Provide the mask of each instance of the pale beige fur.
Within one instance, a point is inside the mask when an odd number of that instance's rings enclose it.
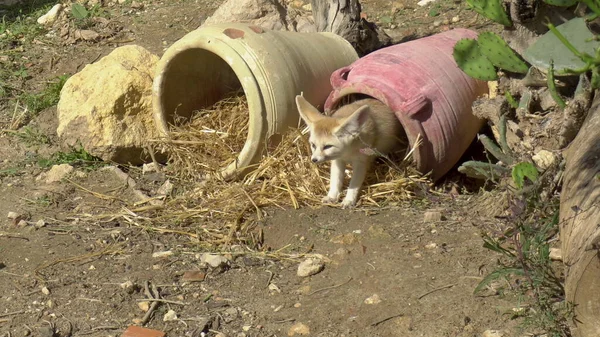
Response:
[[[366,175],[377,155],[386,155],[398,148],[399,138],[402,133],[401,125],[391,109],[376,99],[364,99],[342,106],[330,116],[323,115],[300,95],[296,97],[297,107],[301,117],[309,127],[310,131],[309,139],[312,151],[311,160],[316,163],[332,160],[331,167],[330,186],[328,194],[321,200],[325,203],[337,203],[342,189],[346,164],[351,164],[353,172],[346,195],[342,202],[342,208],[350,208],[355,206]]]

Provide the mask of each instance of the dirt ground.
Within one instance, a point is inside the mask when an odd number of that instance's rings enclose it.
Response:
[[[497,256],[482,247],[481,229],[498,225],[484,203],[496,197],[464,189],[465,180],[454,171],[437,185],[438,193],[428,194],[402,206],[365,212],[329,208],[269,209],[261,222],[266,247],[300,253],[312,246],[312,252],[328,258],[324,271],[308,278],[297,277],[298,260],[270,257],[235,246],[226,267],[203,269],[200,262],[204,247],[182,233],[160,232],[107,217],[105,222],[89,222],[91,214],[111,213],[136,200],[112,167],[89,170],[78,168],[68,181],[49,183],[36,179],[44,170],[35,161],[60,149],[56,135],[56,107],[42,111],[28,126],[49,137],[49,144],[31,145],[8,133],[0,134],[0,236],[0,336],[53,336],[48,327],[54,327],[56,336],[117,336],[144,316],[145,283],[156,286],[163,300],[146,326],[166,332],[168,336],[215,336],[219,331],[228,336],[288,336],[294,324],[303,323],[313,336],[481,336],[485,330],[504,330],[505,336],[518,335],[508,314],[517,302],[516,298],[473,294],[474,287],[496,264]],[[219,1],[143,1],[144,9],[131,10],[129,1],[112,8],[114,19],[127,33],[131,44],[138,44],[160,56],[168,46],[196,27],[217,8]],[[477,18],[460,3],[440,0],[422,8],[414,0],[398,1],[362,0],[363,8],[369,19],[381,23],[398,42],[454,27],[478,27]],[[82,42],[63,46],[52,35],[26,52],[30,77],[27,82],[30,91],[41,88],[46,80],[62,74],[73,74],[123,44]],[[161,173],[140,177],[141,186],[158,186],[166,179]],[[0,130],[7,127],[13,113],[11,104],[4,104],[0,117]],[[22,226],[5,216],[10,212],[26,215],[30,225]],[[427,220],[425,212],[441,212],[442,220]],[[202,281],[194,282],[186,279],[188,271],[196,271]],[[152,253],[171,251],[156,257]]]

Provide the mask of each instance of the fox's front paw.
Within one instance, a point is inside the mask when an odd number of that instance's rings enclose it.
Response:
[[[342,202],[341,204],[343,209],[350,209],[355,207],[356,205],[356,200],[352,199],[347,199],[345,198]]]
[[[337,203],[338,199],[338,197],[334,197],[327,195],[321,199],[321,202],[324,204],[333,204]]]

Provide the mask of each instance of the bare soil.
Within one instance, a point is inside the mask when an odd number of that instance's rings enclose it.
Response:
[[[90,221],[91,215],[108,214],[136,201],[131,189],[109,167],[89,170],[78,168],[68,181],[47,184],[37,178],[44,170],[36,162],[61,148],[56,137],[55,107],[44,110],[28,125],[50,138],[50,144],[32,145],[8,133],[0,134],[0,173],[0,191],[0,336],[51,336],[46,329],[54,326],[57,336],[117,336],[146,314],[139,306],[146,282],[156,286],[166,303],[160,303],[146,327],[165,331],[168,336],[198,336],[210,321],[210,337],[219,331],[229,336],[286,336],[296,322],[307,325],[312,336],[480,336],[487,329],[505,330],[507,335],[517,335],[514,322],[506,314],[518,302],[511,297],[473,295],[474,286],[495,266],[497,257],[482,247],[481,230],[499,225],[491,215],[501,212],[500,197],[482,192],[471,193],[455,170],[431,192],[399,207],[366,211],[349,211],[324,207],[316,209],[268,209],[266,218],[258,222],[264,234],[265,251],[312,252],[330,258],[323,271],[307,279],[296,276],[298,261],[235,247],[227,268],[202,269],[199,258],[206,248],[183,233],[160,232],[108,217],[103,221]],[[145,1],[143,10],[132,10],[127,3],[111,8],[115,22],[126,31],[131,44],[138,44],[160,56],[166,47],[196,27],[217,8],[219,1]],[[363,0],[363,9],[369,18],[388,28],[395,41],[407,40],[454,27],[474,27],[478,19],[460,3],[442,0],[421,8],[415,1]],[[58,37],[50,37],[28,50],[29,68],[28,90],[37,91],[45,81],[62,74],[73,74],[123,44],[101,42],[80,42],[63,46]],[[159,173],[143,176],[132,167],[140,188],[154,189],[167,179]],[[0,114],[0,130],[9,124],[13,110],[7,103]],[[182,279],[186,271],[206,273],[204,281],[192,282]],[[25,215],[30,224],[22,226],[5,216],[10,212]],[[425,221],[424,213],[434,210],[444,215],[441,221]],[[178,318],[165,322],[163,318],[172,309]],[[152,253],[170,251],[174,254],[155,258]],[[32,225],[44,219],[45,227]],[[122,285],[131,280],[133,288]]]

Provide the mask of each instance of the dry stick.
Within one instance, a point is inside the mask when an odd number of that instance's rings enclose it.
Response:
[[[156,308],[156,307],[161,303],[157,301],[153,301],[149,309],[141,320],[140,325],[143,326],[148,322],[152,314]],[[145,289],[144,291],[149,300],[155,299],[159,299],[159,294],[154,285],[153,286],[153,290],[155,290],[155,294],[154,296],[150,289],[149,281],[145,281]]]
[[[396,314],[398,315],[393,315],[383,319],[370,324],[370,326],[372,326],[374,327],[389,320],[399,317],[403,316],[405,314]]]
[[[20,310],[20,311],[11,312],[3,314],[0,314],[0,318],[11,316],[12,316],[16,315],[21,314],[26,312],[24,310]]]
[[[423,294],[418,297],[418,299],[420,299],[434,292],[445,289],[450,288],[456,285],[457,284],[450,284],[448,285],[436,288]]]
[[[167,303],[171,304],[180,305],[184,306],[190,304],[188,303],[187,303],[176,301],[169,300],[157,298],[154,298],[150,299],[137,299],[138,302],[156,302]]]
[[[157,172],[161,172],[161,168],[157,160],[156,159],[155,154],[153,148],[149,143],[146,148],[150,155],[151,159],[154,164],[157,171]]]
[[[262,215],[260,209],[254,201],[250,196],[245,189],[241,188],[242,191],[246,196],[255,208],[257,213],[257,216],[258,220],[262,220]]]
[[[316,293],[340,287],[350,282],[353,278],[351,276],[347,281],[340,284],[327,287],[316,290],[308,294],[308,296],[310,296]]]
[[[100,330],[116,330],[120,329],[120,327],[112,326],[98,326],[100,327],[95,327],[88,331],[80,332],[78,332],[78,335],[87,335],[92,334]]]
[[[84,191],[89,193],[98,198],[106,200],[116,200],[124,202],[126,202],[122,199],[114,196],[104,195],[104,194],[92,191],[80,185],[69,179],[64,178],[66,181],[72,184],[78,188]]]

